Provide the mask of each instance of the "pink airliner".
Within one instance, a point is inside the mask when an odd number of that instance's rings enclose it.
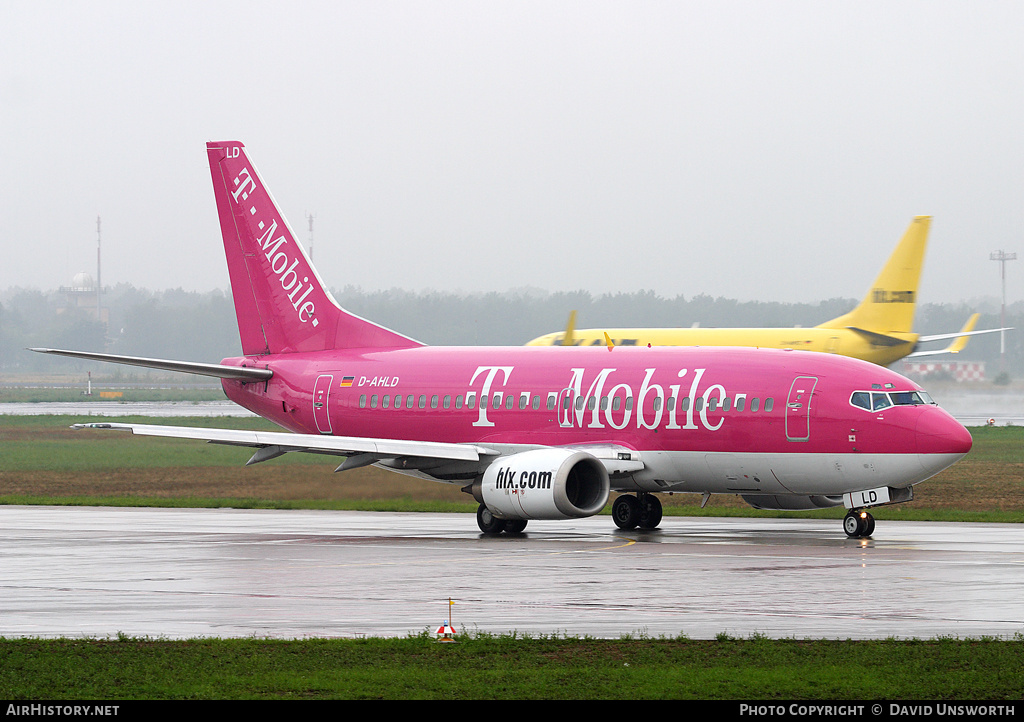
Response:
[[[521,533],[529,521],[587,517],[603,510],[613,490],[612,519],[621,529],[655,529],[662,519],[661,493],[726,494],[738,494],[752,506],[765,509],[811,509],[845,505],[844,531],[851,537],[872,535],[874,522],[867,508],[911,500],[914,486],[950,466],[971,449],[972,436],[912,381],[874,364],[831,354],[746,348],[658,347],[431,347],[347,312],[336,303],[281,213],[241,142],[214,142],[207,150],[244,355],[206,364],[46,349],[39,351],[220,377],[227,397],[288,430],[267,432],[106,423],[79,427],[128,429],[137,434],[190,438],[255,448],[250,465],[296,451],[344,457],[338,472],[371,464],[429,480],[458,485],[479,502],[477,521],[484,534]]]

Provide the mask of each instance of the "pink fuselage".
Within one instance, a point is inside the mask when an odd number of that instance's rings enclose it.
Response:
[[[639,452],[648,467],[618,487],[660,490],[817,494],[837,494],[865,487],[875,474],[891,485],[910,485],[929,477],[971,449],[971,436],[955,419],[934,404],[898,405],[875,412],[850,404],[853,391],[919,391],[913,382],[885,368],[848,358],[808,352],[734,348],[696,348],[462,347],[434,348],[426,346],[395,350],[332,351],[227,359],[224,364],[266,367],[275,373],[269,382],[223,381],[225,392],[235,402],[293,432],[475,444],[504,448],[613,444]]]

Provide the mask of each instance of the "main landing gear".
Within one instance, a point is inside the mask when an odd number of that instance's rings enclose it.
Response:
[[[478,526],[484,534],[495,535],[505,532],[511,534],[517,534],[523,532],[527,525],[527,520],[511,519],[506,520],[496,517],[482,502],[477,509],[477,520]]]
[[[848,537],[853,538],[857,538],[870,537],[874,531],[875,525],[875,521],[872,515],[864,510],[851,510],[845,517],[843,523],[844,530]]]
[[[612,508],[613,521],[620,529],[629,530],[639,527],[643,529],[654,529],[660,524],[663,514],[662,504],[656,495],[647,493],[640,493],[636,496],[625,494],[618,496],[613,503]]]

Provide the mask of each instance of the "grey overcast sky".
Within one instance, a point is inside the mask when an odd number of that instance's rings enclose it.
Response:
[[[919,300],[951,303],[999,294],[999,265],[988,256],[1001,248],[1021,258],[1006,265],[1008,301],[1024,300],[1024,6],[1023,2],[718,0],[653,2],[468,1],[184,2],[0,0],[0,207],[4,228],[0,287],[57,288],[79,271],[96,272],[96,216],[102,216],[103,283],[205,291],[228,286],[204,146],[207,140],[242,140],[302,242],[309,240],[307,213],[314,215],[314,263],[329,286],[474,291],[520,288],[722,296],[788,302],[862,296],[914,215],[934,216]]]

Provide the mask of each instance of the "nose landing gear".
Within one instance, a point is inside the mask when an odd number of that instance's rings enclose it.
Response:
[[[853,538],[862,538],[871,536],[875,527],[875,521],[872,515],[864,510],[851,510],[845,517],[843,521],[843,528],[848,537]]]

